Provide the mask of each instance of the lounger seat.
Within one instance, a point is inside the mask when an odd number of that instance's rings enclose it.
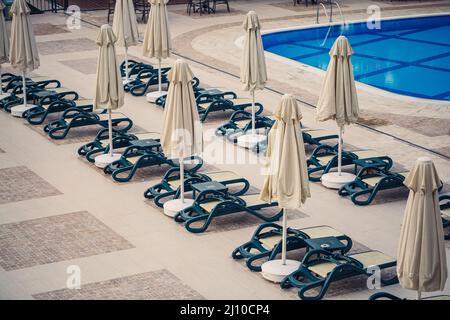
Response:
[[[70,108],[64,111],[59,120],[54,121],[48,124],[44,127],[44,131],[47,132],[52,139],[64,139],[72,128],[79,127],[83,127],[95,125],[100,126],[104,128],[108,128],[108,113],[103,113],[99,114],[94,112],[87,112],[81,111],[77,108]],[[121,113],[113,113],[111,117],[113,126],[115,130],[125,132],[131,128],[133,124],[132,120],[123,114]],[[117,127],[122,124],[126,124],[121,128]]]
[[[257,227],[250,240],[239,246],[232,252],[232,257],[237,260],[245,258],[246,266],[252,271],[260,272],[262,263],[266,261],[275,259],[281,252],[282,248],[282,227],[274,223],[264,223]],[[313,239],[327,237],[335,237],[345,244],[345,248],[339,253],[343,254],[349,251],[352,246],[352,240],[347,236],[341,232],[329,226],[317,226],[299,229],[288,228],[287,233],[287,252],[300,249],[308,249],[308,244],[303,240],[308,239]]]
[[[185,173],[185,193],[192,191],[191,184],[212,181],[217,181],[228,187],[237,189],[230,192],[231,194],[237,196],[244,194],[249,189],[250,185],[246,179],[231,171],[216,171],[207,173],[191,172]],[[144,197],[148,199],[153,199],[156,205],[162,208],[165,201],[169,198],[175,199],[180,197],[180,186],[181,182],[180,177],[179,168],[171,168],[164,176],[161,182],[158,183],[147,189],[144,193]]]
[[[259,199],[259,194],[255,194],[245,195],[237,197],[232,195],[212,190],[207,190],[197,194],[192,206],[182,211],[178,212],[175,216],[175,221],[184,223],[184,227],[190,232],[199,233],[206,231],[215,217],[233,214],[240,212],[244,212],[252,215],[266,222],[271,222],[279,220],[282,215],[281,209],[276,213],[269,216],[264,215],[259,211],[266,208],[278,206],[277,202],[267,203]]]
[[[348,255],[340,255],[322,250],[310,250],[305,256],[299,268],[284,279],[280,284],[282,288],[294,287],[299,288],[298,294],[301,299],[306,300],[319,300],[323,298],[327,291],[331,283],[359,275],[372,276],[371,267],[376,267],[382,270],[388,268],[394,267],[396,263],[395,259],[379,251],[370,251]],[[382,284],[387,285],[398,283],[398,279],[395,273],[390,277],[380,279]],[[308,294],[309,290],[319,289],[318,293],[314,295]]]

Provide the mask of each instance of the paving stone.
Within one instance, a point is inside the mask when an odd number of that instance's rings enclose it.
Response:
[[[83,58],[83,59],[65,60],[60,60],[59,62],[81,73],[88,75],[92,74],[96,74],[98,58]],[[132,56],[128,56],[129,61],[130,60],[139,60],[139,58]],[[118,55],[118,60],[120,61],[124,60],[124,56],[120,55]]]
[[[188,286],[184,284],[174,275],[165,269],[154,271],[99,282],[82,285],[80,289],[64,289],[32,295],[35,299],[50,300],[91,300],[106,299],[110,300],[117,299],[126,300],[130,299],[141,300],[147,299],[158,300],[197,300],[204,299],[201,295]]]
[[[20,201],[51,196],[58,195],[62,193],[46,181],[28,168],[24,166],[18,166],[16,167],[11,167],[0,169],[0,204]]]
[[[30,220],[0,225],[0,265],[4,270],[8,271],[31,267],[39,265],[62,261],[85,257],[134,248],[133,245],[112,230],[87,211],[76,212]]]
[[[77,39],[73,39],[55,40],[39,42],[37,43],[39,52],[39,54],[44,55],[49,55],[65,53],[79,52],[82,51],[97,50],[98,48],[96,44],[93,40],[86,38],[79,38]]]
[[[33,24],[33,30],[35,35],[38,36],[56,34],[66,33],[70,33],[70,32],[66,27],[66,25],[56,25],[49,23],[39,23],[37,24]]]

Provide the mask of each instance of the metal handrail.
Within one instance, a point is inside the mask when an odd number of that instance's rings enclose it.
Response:
[[[326,16],[329,22],[331,22],[331,15],[329,18],[326,7],[325,6],[321,1],[317,6],[316,17],[316,23],[319,24],[319,12],[321,7],[319,6],[322,6],[324,10]]]
[[[316,23],[319,24],[319,18],[320,8],[322,7],[324,10],[326,16],[329,23],[331,23],[333,19],[333,6],[335,5],[338,9],[344,26],[346,24],[345,20],[340,4],[336,1],[328,1],[325,3],[330,5],[330,15],[328,15],[326,7],[324,3],[325,2],[319,2],[317,6],[316,15]]]

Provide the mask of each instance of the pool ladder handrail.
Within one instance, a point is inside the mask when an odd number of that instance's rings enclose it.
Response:
[[[322,7],[324,10],[326,16],[329,23],[332,23],[333,9],[333,4],[334,6],[335,4],[339,11],[343,24],[344,25],[346,24],[344,16],[342,12],[340,4],[336,1],[329,1],[325,2],[320,2],[317,4],[316,17],[316,23],[319,24],[319,18],[320,8]],[[330,15],[328,15],[327,10],[325,4],[329,4],[330,6]]]

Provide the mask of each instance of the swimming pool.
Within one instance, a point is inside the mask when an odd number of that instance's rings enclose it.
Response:
[[[375,30],[368,30],[366,22],[317,27],[268,33],[263,35],[263,44],[266,51],[321,69],[326,70],[329,60],[328,52],[338,36],[342,34],[348,38],[353,48],[354,53],[352,60],[356,80],[381,89],[400,94],[422,98],[450,101],[450,15],[433,16],[387,20],[381,21],[381,29]]]

